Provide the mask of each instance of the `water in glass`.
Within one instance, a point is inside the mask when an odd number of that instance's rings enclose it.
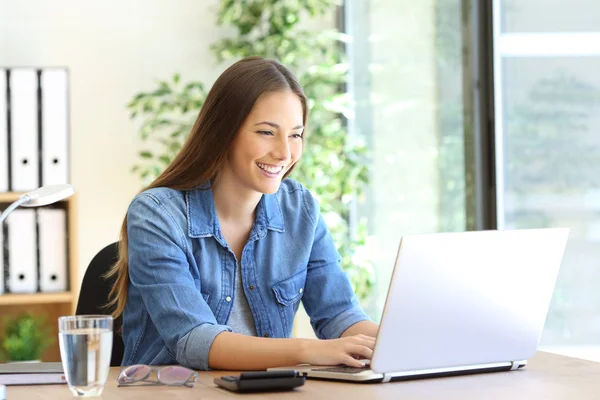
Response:
[[[106,316],[89,316],[85,318],[79,318],[83,316],[75,317],[60,317],[72,320],[60,321],[59,341],[62,361],[69,388],[75,396],[97,396],[101,394],[108,375],[112,350],[112,319],[108,320]]]

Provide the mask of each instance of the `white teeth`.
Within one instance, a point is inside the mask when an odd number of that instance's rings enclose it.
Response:
[[[280,172],[283,168],[283,166],[270,166],[265,164],[259,163],[257,163],[257,166],[262,169],[269,173],[276,174]]]

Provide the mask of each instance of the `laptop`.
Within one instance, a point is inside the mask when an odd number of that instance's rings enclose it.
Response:
[[[547,314],[569,233],[567,228],[426,234],[405,236],[401,239],[372,358],[365,368],[338,366],[331,367],[304,365],[292,367],[309,378],[344,380],[358,382],[382,382],[477,373],[516,370],[525,366],[528,359],[536,352]]]

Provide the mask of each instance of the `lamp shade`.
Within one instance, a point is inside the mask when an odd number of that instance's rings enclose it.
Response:
[[[74,194],[74,187],[69,184],[63,184],[59,185],[55,185],[45,186],[24,194],[22,197],[29,196],[29,201],[20,205],[22,207],[37,207],[51,204],[64,199]]]

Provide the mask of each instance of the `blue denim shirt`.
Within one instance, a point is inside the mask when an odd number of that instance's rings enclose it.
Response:
[[[208,369],[208,353],[214,338],[223,331],[233,331],[226,324],[234,302],[236,258],[222,236],[210,188],[181,191],[165,188],[154,188],[141,193],[134,198],[128,210],[129,292],[123,315],[123,336],[125,347],[123,365],[142,364],[178,364],[197,369]],[[359,305],[346,275],[340,267],[340,257],[319,210],[318,204],[307,189],[291,179],[285,179],[275,194],[263,195],[257,207],[255,221],[242,253],[241,268],[244,289],[259,337],[290,338],[295,313],[301,300],[310,318],[314,331],[320,339],[338,338],[349,326],[368,318]]]

